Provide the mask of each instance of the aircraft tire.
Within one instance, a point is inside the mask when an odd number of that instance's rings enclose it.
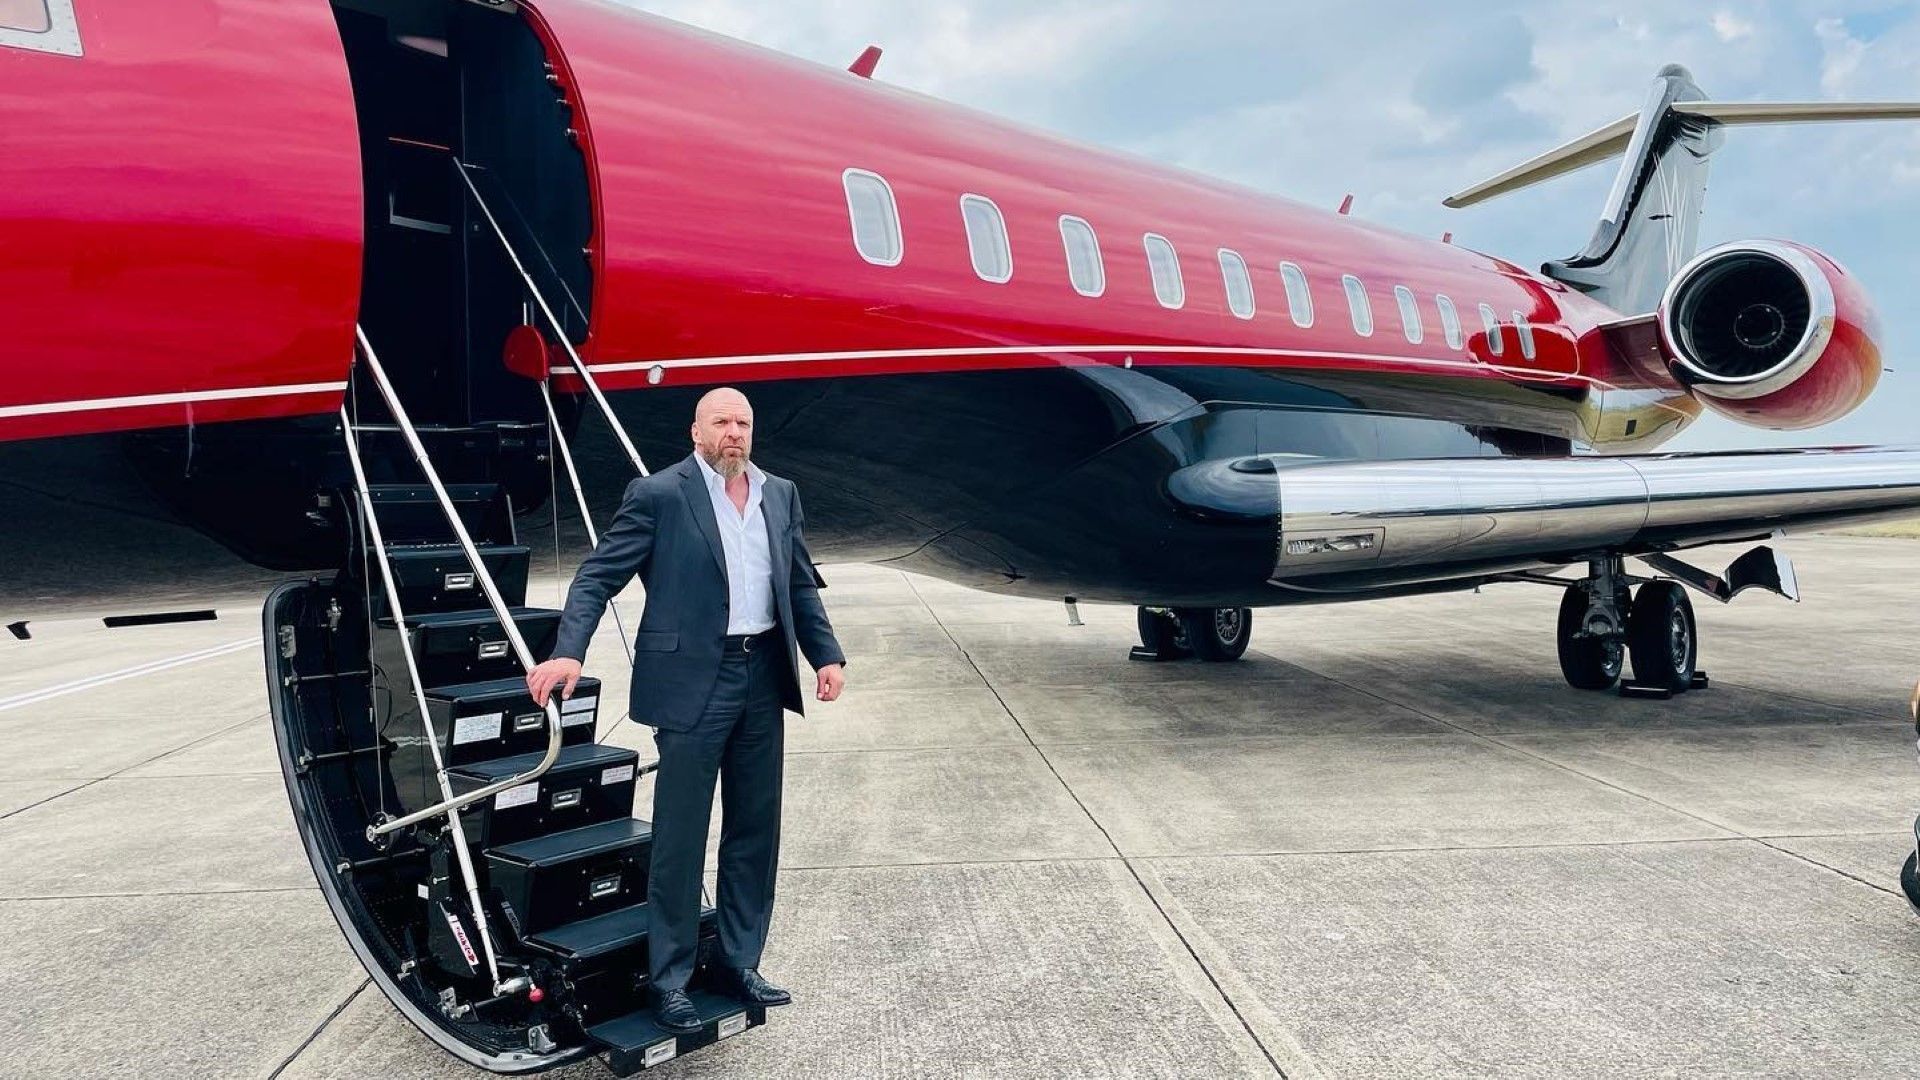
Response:
[[[1250,608],[1180,608],[1178,614],[1186,629],[1185,637],[1198,657],[1209,662],[1223,662],[1236,661],[1244,655],[1250,641],[1252,612]]]
[[[1697,661],[1697,626],[1692,605],[1682,586],[1674,581],[1653,581],[1639,587],[1628,616],[1627,636],[1634,677],[1638,683],[1661,687],[1677,693],[1690,688]]]
[[[1191,655],[1192,651],[1188,646],[1189,635],[1184,621],[1175,615],[1166,614],[1164,609],[1154,609],[1142,606],[1137,608],[1137,625],[1142,646],[1155,652],[1165,658],[1185,657]]]
[[[1577,583],[1568,586],[1564,591],[1559,610],[1556,636],[1560,668],[1567,683],[1578,690],[1605,690],[1617,684],[1625,665],[1626,647],[1620,639],[1577,635],[1584,626],[1590,600],[1585,588]],[[1624,596],[1619,609],[1626,612],[1629,606]]]

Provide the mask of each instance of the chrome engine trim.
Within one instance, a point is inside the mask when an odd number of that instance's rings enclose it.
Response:
[[[1679,370],[1676,375],[1695,392],[1718,399],[1735,400],[1762,397],[1788,387],[1805,374],[1820,359],[1831,339],[1837,314],[1836,301],[1826,273],[1804,251],[1784,243],[1762,240],[1724,243],[1695,256],[1669,281],[1659,304],[1657,325],[1662,348]],[[1699,365],[1682,345],[1683,329],[1677,329],[1674,323],[1689,287],[1729,257],[1755,255],[1771,259],[1790,270],[1806,290],[1810,306],[1809,320],[1793,350],[1779,364],[1751,375],[1732,377],[1717,374]]]

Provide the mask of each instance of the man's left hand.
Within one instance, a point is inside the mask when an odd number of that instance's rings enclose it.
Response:
[[[817,671],[817,696],[820,701],[829,702],[836,700],[845,686],[845,678],[842,664],[831,664]]]

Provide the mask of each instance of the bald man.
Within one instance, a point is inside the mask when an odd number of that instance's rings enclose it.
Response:
[[[845,658],[822,604],[802,531],[804,517],[795,485],[751,464],[753,414],[747,398],[737,390],[721,387],[699,400],[691,432],[694,453],[669,468],[629,484],[614,522],[576,574],[567,599],[553,656],[528,673],[529,691],[543,707],[556,686],[569,697],[579,678],[586,649],[610,599],[638,574],[647,594],[635,641],[630,713],[653,728],[661,764],[656,778],[649,884],[649,965],[659,1026],[680,1033],[698,1030],[702,1022],[685,990],[695,967],[702,868],[716,777],[720,779],[723,812],[717,895],[721,980],[741,1002],[763,1006],[787,1004],[791,996],[757,973],[772,910],[778,850],[785,708],[804,714],[794,653],[797,645],[817,673],[816,698],[833,702],[843,690]]]

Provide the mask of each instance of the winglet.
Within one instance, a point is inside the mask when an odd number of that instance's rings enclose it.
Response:
[[[1342,215],[1348,215],[1353,204],[1354,197],[1352,193],[1348,193],[1344,197],[1339,206],[1336,212]]]
[[[869,45],[848,69],[852,73],[863,78],[871,78],[882,55],[882,49],[876,45]]]

